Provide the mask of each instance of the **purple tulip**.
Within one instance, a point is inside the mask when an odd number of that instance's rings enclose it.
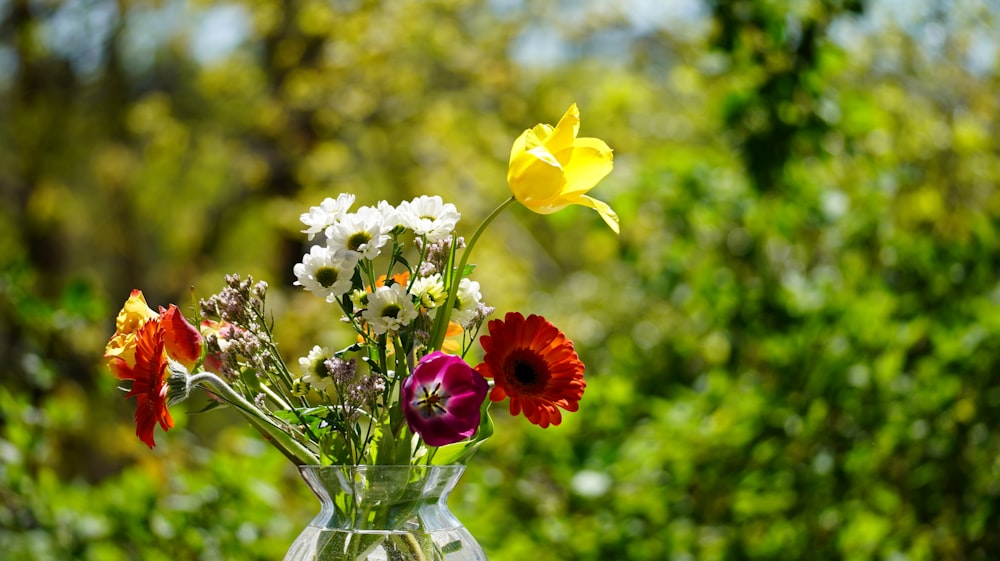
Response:
[[[488,390],[488,382],[459,357],[436,351],[423,357],[404,381],[402,387],[402,407],[404,415],[411,429],[421,436],[428,445],[441,446],[461,441],[473,435],[480,424],[480,409]]]

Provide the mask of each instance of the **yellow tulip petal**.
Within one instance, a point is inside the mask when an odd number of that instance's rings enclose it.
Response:
[[[542,160],[534,159],[534,163],[526,168],[523,174],[510,182],[511,191],[519,202],[533,211],[545,214],[555,211],[547,209],[560,198],[565,184],[563,169],[551,165]]]
[[[515,162],[527,152],[528,135],[531,134],[530,129],[525,131],[517,137],[512,146],[509,161],[510,171],[509,169],[508,176],[511,175]]]
[[[579,110],[574,102],[553,129],[550,125],[540,124],[523,132],[515,141],[512,147],[508,172],[508,182],[514,196],[520,203],[534,212],[542,214],[554,213],[573,203],[595,209],[614,232],[619,233],[618,217],[607,204],[584,195],[613,170],[613,154],[611,149],[604,141],[594,138],[577,138],[580,124]]]
[[[579,112],[576,104],[574,102],[569,108],[548,137],[542,140],[546,147],[553,154],[559,153],[573,146],[579,130],[580,122]]]
[[[564,170],[566,184],[563,190],[563,196],[574,197],[590,190],[613,170],[613,155],[611,150],[602,140],[585,138],[578,139],[572,150],[572,154]]]
[[[526,153],[549,165],[558,168],[562,168],[562,163],[558,160],[556,156],[551,153],[543,146],[537,146]]]
[[[531,133],[528,138],[529,142],[527,148],[529,149],[545,143],[548,138],[553,134],[554,129],[551,125],[545,124],[539,124],[528,131]]]
[[[616,234],[620,234],[619,225],[619,220],[617,214],[604,202],[585,195],[580,198],[576,204],[587,206],[596,210],[605,222]]]
[[[544,159],[555,165],[559,166],[558,160],[548,152],[533,130],[528,129],[517,139],[512,147],[508,171],[508,182],[512,182],[526,173],[527,168],[535,164],[538,159]]]

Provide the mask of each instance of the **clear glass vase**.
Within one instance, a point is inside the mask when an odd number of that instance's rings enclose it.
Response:
[[[453,515],[447,507],[447,497],[464,471],[464,466],[301,466],[300,473],[321,502],[321,510],[297,538],[284,557],[284,561],[486,561],[486,555],[470,533]]]

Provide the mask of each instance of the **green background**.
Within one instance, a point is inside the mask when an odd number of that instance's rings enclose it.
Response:
[[[0,552],[5,560],[277,560],[319,506],[289,465],[226,411],[191,416],[198,402],[173,408],[177,426],[151,452],[135,438],[131,407],[100,360],[115,314],[132,288],[142,288],[152,306],[176,303],[185,310],[221,288],[224,273],[250,274],[269,282],[279,338],[290,362],[343,331],[329,308],[292,286],[291,268],[305,250],[297,215],[326,197],[352,191],[363,205],[438,193],[461,209],[465,236],[508,193],[504,177],[510,144],[523,129],[539,122],[555,123],[572,101],[581,107],[583,136],[600,137],[615,149],[616,170],[591,193],[618,210],[623,231],[616,238],[592,211],[577,206],[547,217],[513,206],[494,223],[473,257],[486,300],[499,310],[543,314],[569,334],[587,365],[588,387],[579,412],[544,431],[496,407],[497,434],[474,460],[450,504],[495,560],[984,560],[1000,558],[1000,189],[999,6],[994,2],[803,0],[716,1],[340,0],[68,0],[0,0]]]

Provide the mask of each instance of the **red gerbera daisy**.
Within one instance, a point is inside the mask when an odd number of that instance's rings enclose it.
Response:
[[[125,397],[136,397],[136,409],[135,416],[137,436],[152,449],[155,445],[154,430],[157,422],[165,432],[175,426],[167,406],[167,389],[166,382],[168,359],[164,351],[165,341],[164,329],[160,322],[153,319],[145,322],[136,332],[135,364],[130,367],[126,361],[118,357],[111,358],[111,365],[114,372],[119,379],[132,381],[132,387]]]
[[[479,338],[485,352],[483,363],[475,368],[483,377],[495,379],[495,384],[490,394],[491,401],[500,401],[510,396],[510,411],[513,416],[522,412],[529,421],[544,428],[561,423],[562,417],[559,407],[571,412],[576,412],[586,384],[583,378],[584,365],[576,353],[572,342],[557,328],[542,316],[530,315],[526,318],[519,313],[509,312],[503,320],[491,320],[488,324],[489,334]]]

